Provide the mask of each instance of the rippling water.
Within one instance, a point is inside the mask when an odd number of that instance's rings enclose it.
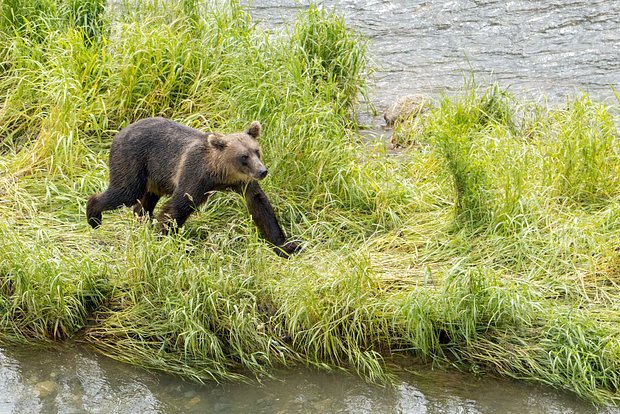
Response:
[[[464,76],[473,71],[479,82],[494,80],[516,93],[532,97],[544,96],[555,99],[585,91],[597,99],[613,98],[610,84],[620,91],[620,0],[573,1],[569,0],[528,0],[508,1],[486,0],[421,1],[417,0],[326,0],[321,3],[329,10],[335,8],[345,19],[349,25],[370,39],[370,52],[379,67],[374,84],[373,100],[381,107],[386,105],[402,94],[419,92],[431,94],[458,89],[463,85]],[[309,1],[261,0],[252,2],[252,16],[267,26],[277,26],[308,5]]]
[[[267,380],[261,385],[252,384],[200,385],[183,381],[176,377],[149,372],[93,354],[78,346],[64,344],[60,348],[49,350],[23,349],[0,349],[0,413],[28,414],[33,413],[98,413],[106,414],[228,413],[349,413],[354,414],[377,413],[448,414],[550,414],[619,414],[620,409],[598,408],[573,396],[543,387],[492,378],[477,378],[461,373],[428,370],[402,376],[400,382],[393,388],[384,388],[367,384],[357,377],[336,373],[332,374],[302,369],[287,370],[278,374],[278,380]]]

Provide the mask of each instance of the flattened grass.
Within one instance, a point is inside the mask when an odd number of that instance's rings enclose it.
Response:
[[[499,86],[480,87],[469,83],[457,97],[441,97],[437,106],[399,132],[407,149],[395,157],[386,154],[381,143],[367,145],[358,135],[352,114],[369,72],[365,41],[346,27],[340,17],[312,6],[278,35],[258,30],[247,11],[234,1],[203,5],[198,2],[134,2],[101,8],[102,3],[38,2],[36,8],[5,0],[0,5],[13,13],[0,27],[0,343],[51,341],[78,337],[112,358],[201,381],[242,380],[269,374],[274,365],[300,364],[351,370],[374,382],[391,380],[382,358],[401,353],[480,374],[490,372],[562,388],[599,403],[619,403],[620,296],[618,288],[620,232],[620,167],[616,108],[582,96],[555,107],[517,100]],[[132,121],[158,114],[204,130],[236,131],[258,118],[264,124],[263,148],[271,173],[264,186],[286,231],[304,246],[303,252],[287,261],[276,257],[259,236],[239,195],[218,193],[177,235],[164,237],[125,210],[107,213],[102,228],[90,230],[83,215],[86,197],[106,188],[108,148],[115,132]]]

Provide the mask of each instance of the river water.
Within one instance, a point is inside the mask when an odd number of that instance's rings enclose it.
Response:
[[[474,73],[479,83],[495,80],[517,94],[536,99],[543,97],[558,101],[586,90],[594,99],[614,101],[611,85],[620,91],[620,0],[573,1],[569,0],[505,1],[325,0],[324,7],[337,10],[351,26],[369,39],[370,52],[378,68],[372,82],[371,99],[380,111],[399,96],[409,93],[437,94],[458,90],[463,84],[464,76]],[[51,350],[0,348],[0,413],[174,413],[178,412],[245,413],[318,413],[333,412],[356,413],[575,413],[620,413],[619,409],[597,408],[558,390],[494,378],[480,378],[453,372],[423,370],[416,374],[402,375],[396,388],[383,388],[367,384],[353,376],[325,373],[304,369],[287,370],[277,374],[278,380],[267,380],[260,386],[255,384],[199,385],[115,362],[74,345],[65,345]],[[277,28],[307,6],[307,1],[275,0],[253,0],[250,13],[262,27]]]
[[[266,380],[261,385],[251,384],[200,385],[182,381],[175,377],[150,372],[105,358],[76,345],[64,345],[55,349],[41,350],[0,349],[0,413],[26,414],[31,413],[132,413],[137,414],[162,413],[356,413],[477,414],[487,413],[518,414],[573,414],[616,413],[620,411],[609,408],[597,408],[570,395],[546,388],[494,378],[476,378],[469,375],[453,372],[423,370],[413,374],[402,375],[398,384],[393,388],[384,388],[367,384],[356,377],[343,374],[333,374],[305,369],[294,369],[277,373],[278,380]]]
[[[458,0],[436,1],[406,0],[325,0],[319,3],[329,10],[335,9],[349,25],[370,40],[370,52],[378,68],[373,84],[372,99],[380,110],[402,94],[419,93],[434,95],[459,89],[463,84],[464,75],[475,74],[478,82],[495,81],[517,94],[536,99],[542,96],[556,100],[586,91],[594,98],[602,100],[614,97],[610,85],[620,92],[620,0]],[[252,4],[252,16],[270,27],[289,21],[298,11],[307,7],[308,1],[272,0],[254,0]]]

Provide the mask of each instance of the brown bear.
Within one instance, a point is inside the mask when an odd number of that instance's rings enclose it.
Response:
[[[152,216],[154,208],[162,195],[171,195],[157,216],[157,220],[164,234],[171,227],[181,227],[190,214],[207,201],[210,195],[215,191],[230,189],[244,195],[250,214],[264,238],[274,245],[274,250],[281,256],[286,257],[300,249],[296,243],[286,241],[286,237],[277,220],[271,205],[258,183],[267,176],[267,170],[262,161],[261,149],[257,140],[261,131],[261,124],[254,120],[246,132],[225,135],[217,133],[205,133],[163,118],[147,118],[129,125],[118,133],[113,140],[109,156],[109,187],[105,192],[89,196],[86,209],[88,223],[95,229],[101,224],[102,212],[125,206],[132,206],[135,214]]]

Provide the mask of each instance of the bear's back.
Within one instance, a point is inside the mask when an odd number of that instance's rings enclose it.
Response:
[[[192,146],[199,142],[206,142],[206,134],[197,130],[163,118],[146,118],[131,124],[119,132],[113,140],[110,152],[111,157],[139,160],[144,163],[167,160],[172,161],[180,156],[188,146]]]
[[[164,118],[157,117],[153,118],[145,118],[129,125],[123,129],[115,136],[112,146],[117,147],[128,145],[134,148],[139,148],[144,146],[155,147],[161,146],[169,148],[178,147],[184,147],[196,139],[205,139],[205,134],[197,130],[170,120]]]
[[[147,177],[154,186],[160,188],[162,193],[169,193],[174,187],[174,179],[180,164],[185,158],[187,150],[198,151],[204,148],[206,152],[206,134],[194,129],[164,118],[146,118],[129,125],[118,133],[113,140],[109,159],[111,176],[117,172],[121,175],[130,174]]]

